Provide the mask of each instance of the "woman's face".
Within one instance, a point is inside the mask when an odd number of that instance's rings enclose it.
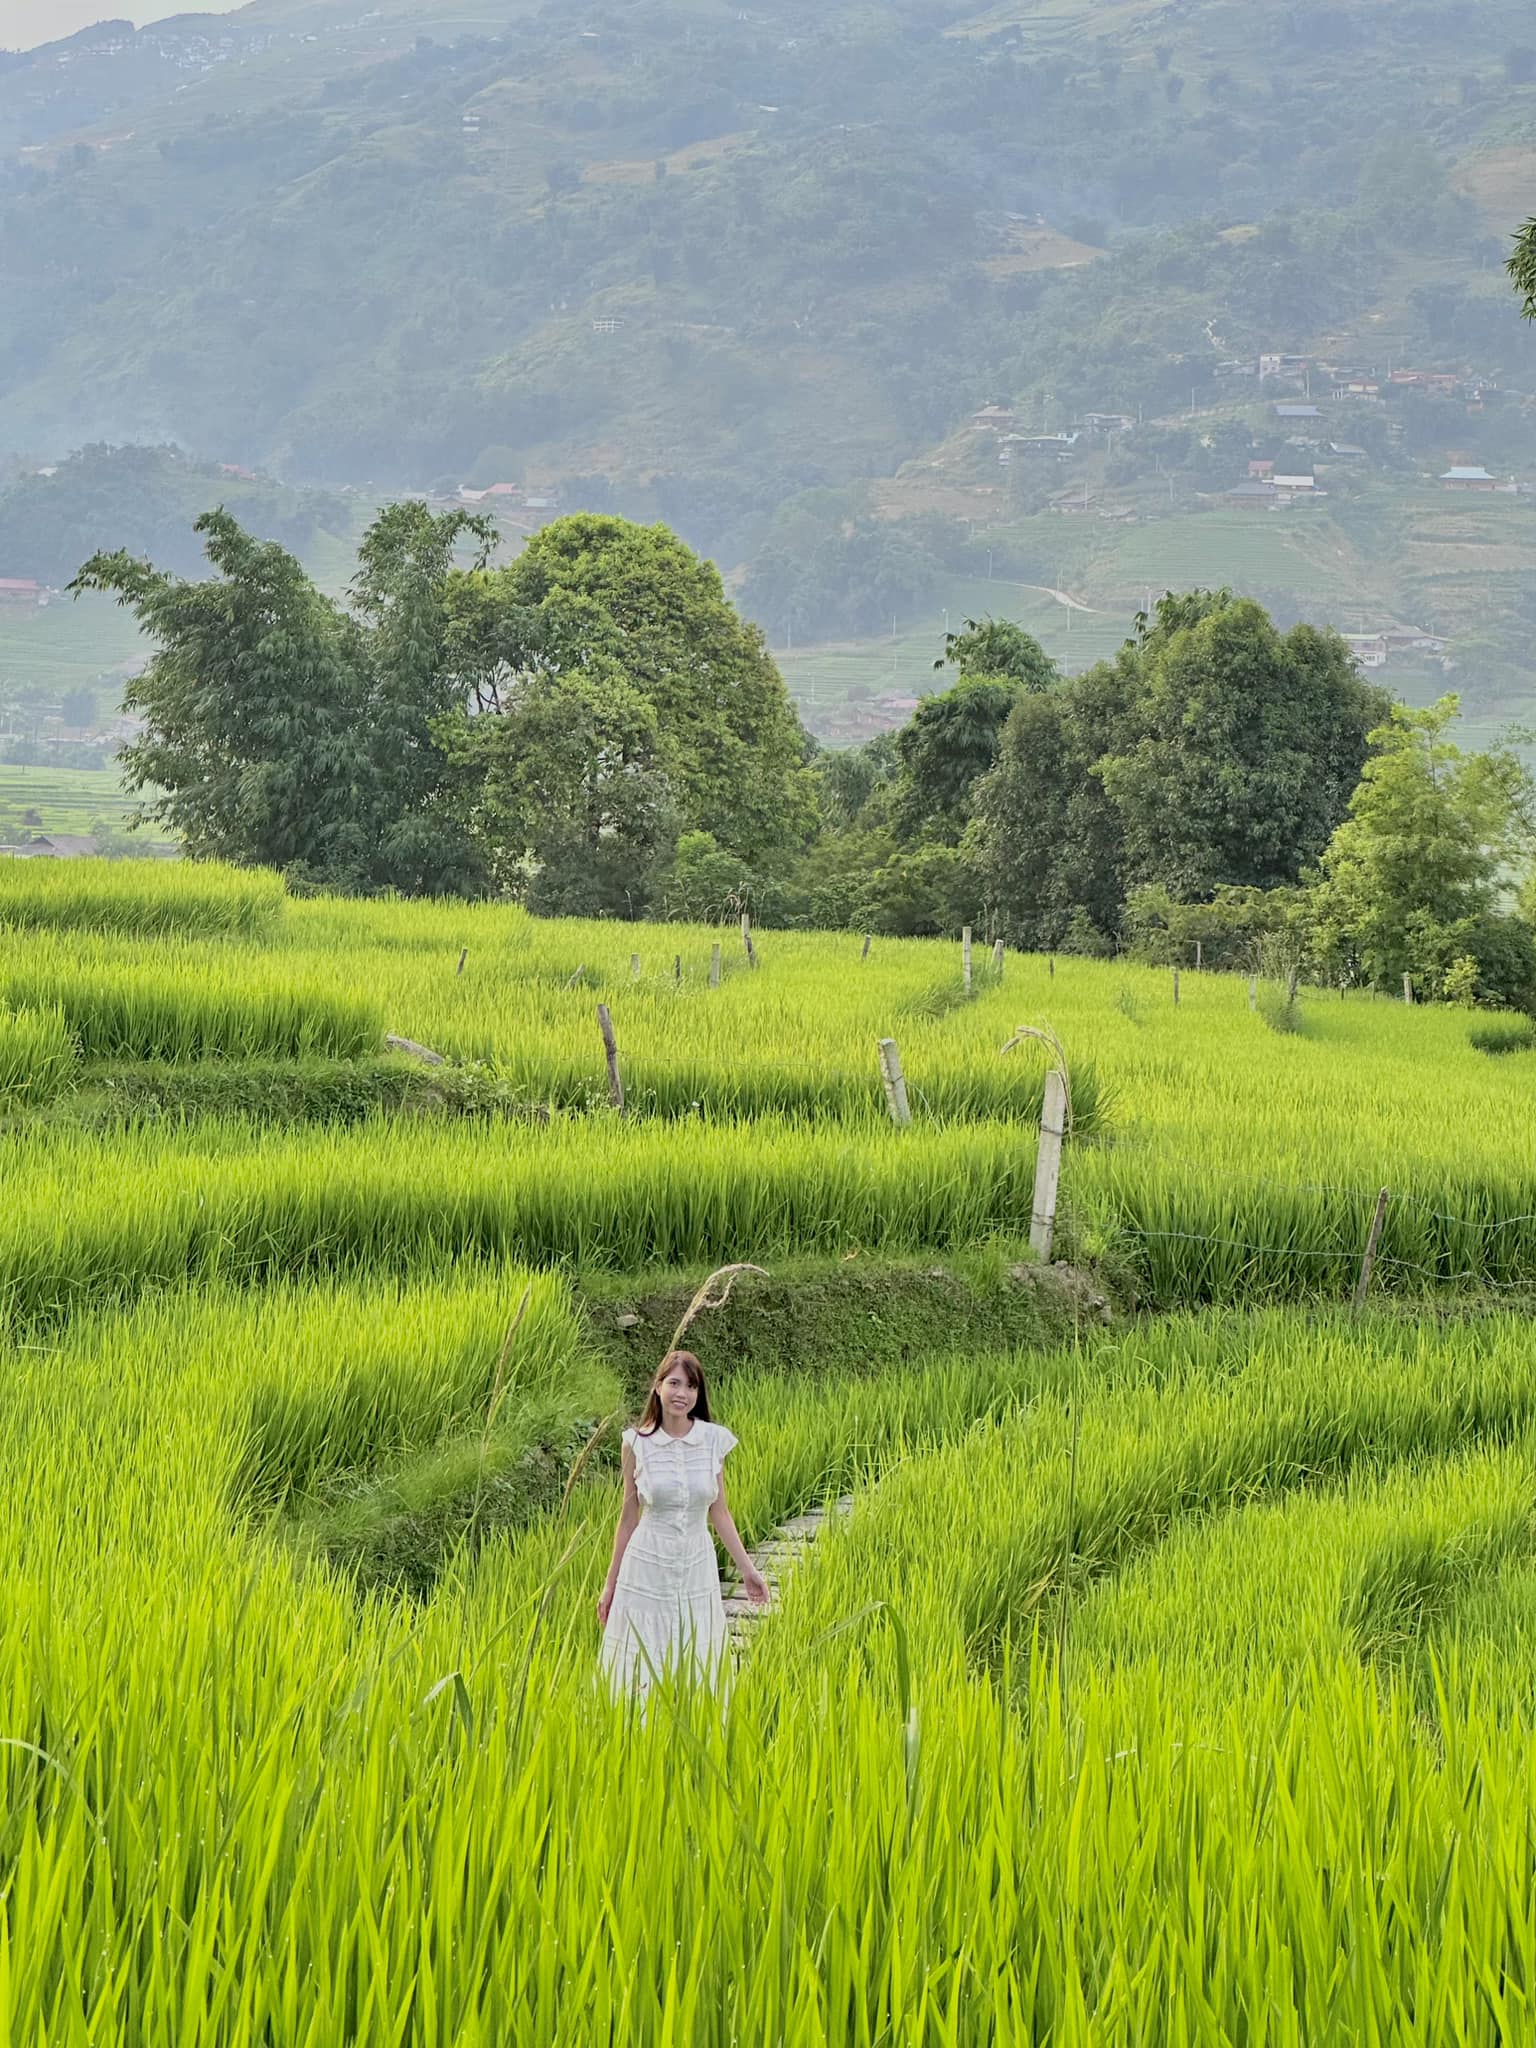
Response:
[[[657,1384],[664,1413],[680,1419],[690,1416],[697,1401],[697,1390],[685,1369],[674,1365]]]

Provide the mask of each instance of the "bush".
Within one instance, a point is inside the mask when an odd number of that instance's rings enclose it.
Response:
[[[1472,1047],[1492,1057],[1536,1048],[1536,1023],[1526,1016],[1494,1016],[1469,1032],[1469,1042]]]
[[[1305,1020],[1299,1003],[1294,996],[1276,986],[1266,986],[1260,989],[1258,996],[1258,1011],[1264,1022],[1271,1030],[1284,1035],[1304,1033]]]

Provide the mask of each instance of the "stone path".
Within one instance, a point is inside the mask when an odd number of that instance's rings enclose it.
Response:
[[[801,1561],[829,1519],[846,1517],[853,1508],[853,1496],[845,1496],[828,1506],[783,1522],[749,1557],[768,1583],[772,1597],[768,1606],[757,1606],[747,1599],[734,1572],[730,1573],[724,1587],[724,1604],[731,1632],[733,1650],[740,1656],[753,1623],[771,1612],[787,1574]]]

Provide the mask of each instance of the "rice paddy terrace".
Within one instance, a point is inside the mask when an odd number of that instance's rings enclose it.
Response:
[[[955,947],[757,933],[755,970],[732,930],[535,923],[508,909],[288,900],[275,882],[208,869],[0,865],[0,1537],[8,1594],[0,1635],[0,2040],[255,2043],[1511,2043],[1536,2034],[1536,1881],[1528,1792],[1536,1762],[1536,1373],[1525,1310],[1536,1272],[1536,1054],[1479,1052],[1466,1013],[1304,992],[1302,1031],[1272,1032],[1239,980],[1101,964],[1009,958],[964,995]],[[746,1540],[848,1494],[757,1630],[727,1701],[670,1691],[641,1720],[597,1688],[594,1601],[612,1530],[616,1431],[687,1296],[714,1266],[766,1266],[693,1333],[733,1430],[732,1500]],[[1054,1277],[1031,1265],[1027,1244],[1046,1054],[1021,1026],[1049,1026],[1066,1050],[1074,1098]],[[891,1124],[874,1052],[899,1041],[914,1121]],[[1350,1304],[1380,1188],[1391,1188],[1369,1306]],[[613,1109],[596,1005],[611,1010],[627,1108]],[[387,1033],[434,1049],[440,1068],[385,1051]]]

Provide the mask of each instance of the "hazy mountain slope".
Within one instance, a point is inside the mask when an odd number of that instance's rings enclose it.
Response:
[[[1159,369],[1188,340],[1208,350],[1205,257],[1165,280],[1179,317],[1114,267],[1091,283],[1011,263],[1017,215],[1044,214],[1088,245],[1207,214],[1251,222],[1297,205],[1351,209],[1374,159],[1421,139],[1464,152],[1529,103],[1504,61],[1522,36],[1519,5],[1387,6],[1380,0],[1263,9],[1247,1],[997,8],[599,4],[589,8],[261,0],[234,16],[80,40],[7,68],[0,87],[0,446],[171,436],[231,459],[271,461],[297,475],[414,481],[469,468],[490,450],[555,473],[681,479],[674,491],[727,527],[764,494],[889,466],[950,426],[993,380],[1026,374],[1041,323],[1117,360],[1156,397]],[[1296,333],[1350,309],[1368,265],[1307,265],[1249,323]]]

